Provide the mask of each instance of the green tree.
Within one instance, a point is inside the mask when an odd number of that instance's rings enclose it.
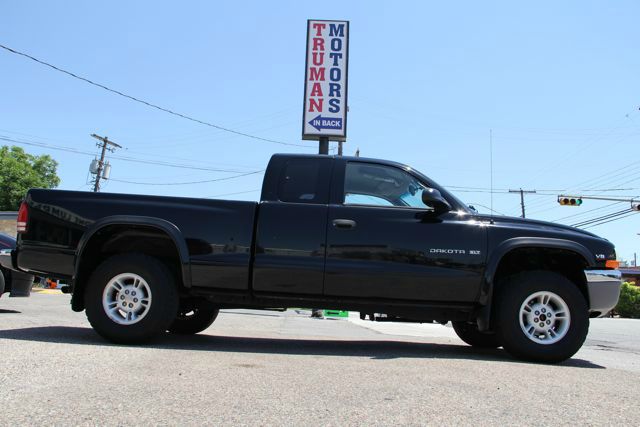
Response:
[[[56,173],[58,163],[48,155],[43,155],[37,156],[26,153],[22,148],[15,146],[9,147],[3,145],[0,149],[0,210],[17,210],[28,189],[33,188],[56,188],[59,184],[60,180]]]
[[[634,285],[628,282],[624,282],[622,285],[618,304],[614,310],[622,317],[631,318],[640,318],[640,287]]]

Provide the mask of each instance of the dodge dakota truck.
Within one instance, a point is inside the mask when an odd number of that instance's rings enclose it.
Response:
[[[360,312],[361,317],[375,320],[415,322],[450,322],[462,341],[477,347],[501,347],[517,358],[548,363],[563,361],[576,353],[586,338],[591,317],[603,316],[616,305],[620,290],[620,273],[616,270],[614,246],[608,241],[580,229],[541,221],[478,214],[441,186],[411,167],[388,161],[349,157],[277,154],[272,157],[265,172],[260,202],[235,201],[30,189],[19,211],[17,248],[10,254],[13,269],[68,280],[73,311],[85,310],[89,321],[100,336],[117,343],[144,343],[161,333],[196,334],[210,326],[221,308],[283,309],[289,307],[319,307]]]

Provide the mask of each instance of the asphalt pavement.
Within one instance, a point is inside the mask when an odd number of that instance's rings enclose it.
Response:
[[[506,424],[567,425],[640,425],[640,417],[636,402],[640,391],[640,320],[594,319],[585,346],[574,358],[556,366],[520,362],[509,357],[503,350],[477,350],[463,344],[448,326],[380,323],[357,319],[310,319],[307,312],[223,311],[213,325],[202,334],[187,337],[167,335],[147,346],[121,346],[107,343],[92,331],[83,313],[71,312],[68,294],[34,294],[29,298],[0,298],[0,425],[46,424],[65,425],[233,424],[244,425],[394,425],[502,425]]]

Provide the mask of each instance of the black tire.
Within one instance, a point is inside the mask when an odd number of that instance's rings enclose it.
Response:
[[[215,321],[219,313],[219,309],[215,307],[206,300],[198,299],[184,299],[180,301],[180,307],[177,315],[172,324],[169,326],[168,331],[173,334],[188,335],[196,334],[205,330]]]
[[[586,298],[572,281],[557,273],[544,271],[530,271],[511,276],[500,284],[500,289],[496,297],[496,323],[497,335],[505,350],[517,358],[529,361],[548,363],[557,363],[570,358],[580,349],[586,338],[589,326],[588,308]],[[531,311],[531,307],[540,307],[527,304],[529,309],[525,307],[525,301],[533,301],[531,297],[540,292],[551,296],[550,307],[560,307],[557,302],[563,302],[568,310],[569,318],[560,319],[560,313],[565,311],[559,308],[552,308],[558,317],[541,317],[547,313],[543,311],[532,325],[527,319],[528,313],[521,314],[522,307],[533,315],[540,310]],[[541,321],[540,326],[548,329],[549,333],[537,332],[532,328],[537,328],[537,321]],[[528,335],[524,329],[530,330]],[[546,339],[549,343],[543,344]]]
[[[478,329],[477,324],[464,321],[453,321],[452,324],[454,330],[460,339],[471,346],[481,348],[497,348],[501,345],[496,334],[491,332],[480,332]]]
[[[4,278],[4,269],[2,268],[0,268],[0,295],[1,297],[4,292],[5,281]],[[7,290],[8,292],[8,289]]]
[[[85,304],[87,318],[96,332],[108,340],[116,343],[133,344],[146,342],[165,332],[175,317],[178,310],[178,303],[179,299],[174,277],[167,267],[157,259],[146,255],[135,253],[127,253],[110,257],[96,268],[89,279],[85,293]],[[117,306],[111,318],[103,306],[103,296],[111,293],[105,289],[114,289],[110,284],[118,275],[124,275],[123,283],[127,283],[127,275],[134,275],[143,279],[150,295],[144,308],[144,314],[140,314],[139,319],[131,324],[122,324],[113,319],[113,316],[121,321],[132,322],[127,319],[119,319],[125,315]],[[124,295],[119,294],[115,299],[119,301]]]
[[[0,297],[5,291],[5,280],[4,273],[5,275],[4,269],[0,269]]]

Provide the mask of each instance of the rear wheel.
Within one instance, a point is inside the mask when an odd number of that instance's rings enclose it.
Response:
[[[477,324],[463,321],[454,321],[452,324],[454,330],[460,339],[471,346],[482,348],[496,348],[501,345],[496,334],[494,333],[482,332],[478,330]]]
[[[502,284],[497,303],[496,318],[499,338],[506,350],[516,357],[526,360],[550,363],[560,362],[573,356],[580,348],[585,341],[589,326],[588,309],[586,299],[574,283],[565,277],[554,272],[532,271],[518,274],[509,278]]]
[[[122,254],[110,257],[93,272],[89,280],[85,294],[85,304],[87,317],[93,328],[104,338],[117,343],[140,343],[150,340],[166,330],[175,317],[178,310],[178,297],[174,278],[166,266],[155,258],[140,254]]]
[[[187,335],[196,334],[205,330],[214,322],[218,315],[219,309],[210,304],[208,301],[200,299],[185,299],[180,301],[180,307],[177,315],[173,322],[168,329],[169,333]]]
[[[3,269],[0,269],[0,297],[5,291],[5,279],[4,274],[5,274]]]

